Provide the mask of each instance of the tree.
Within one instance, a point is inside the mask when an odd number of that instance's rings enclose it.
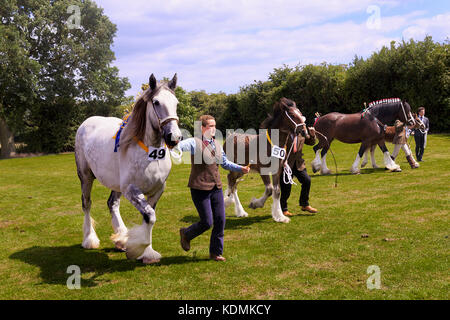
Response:
[[[75,133],[76,123],[82,120],[83,116],[81,109],[88,110],[90,106],[102,107],[105,115],[113,113],[115,108],[122,103],[124,93],[130,86],[127,79],[118,77],[118,69],[111,66],[114,56],[111,47],[116,31],[115,27],[92,0],[5,0],[0,13],[0,35],[8,35],[0,43],[0,60],[2,67],[0,74],[0,116],[10,129],[11,133],[20,136],[37,151],[58,152],[70,147],[70,141]],[[51,117],[56,123],[49,123],[49,116],[54,116],[59,113],[57,121]]]

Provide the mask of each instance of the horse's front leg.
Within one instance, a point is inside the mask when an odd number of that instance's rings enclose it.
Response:
[[[395,162],[391,157],[389,152],[384,142],[381,142],[378,144],[383,153],[385,165],[387,169],[392,171],[395,172],[401,172],[400,166],[397,164]]]
[[[120,200],[121,194],[120,192],[112,191],[108,200],[107,204],[111,214],[111,220],[114,232],[114,234],[109,238],[114,242],[116,249],[123,251],[126,249],[127,235],[128,230],[123,221],[121,217],[119,208],[120,206]]]
[[[359,174],[360,172],[360,167],[359,169],[361,159],[368,148],[368,144],[366,143],[362,143],[358,153],[357,154],[356,158],[350,170],[353,174]]]
[[[313,161],[311,163],[313,173],[314,173],[318,172],[321,168],[322,161],[321,160],[321,148],[320,143],[313,147],[314,154],[315,152],[315,157]]]
[[[376,145],[372,145],[370,150],[371,156],[372,167],[375,169],[378,169],[379,168],[376,163],[375,154]]]
[[[259,208],[263,208],[266,201],[272,194],[273,190],[273,187],[270,180],[270,176],[266,175],[261,175],[261,179],[262,179],[265,186],[265,190],[263,195],[261,198],[255,199],[257,198],[252,198],[252,200],[249,205],[250,208],[254,209]]]
[[[134,227],[128,231],[127,235],[128,239],[126,245],[126,254],[128,259],[134,259],[143,260],[143,262],[148,264],[155,263],[160,261],[161,255],[152,248],[152,230],[156,220],[156,216],[154,208],[156,201],[152,205],[146,200],[144,195],[141,190],[131,183],[126,189],[124,196],[136,207],[143,217],[143,221],[142,225]]]
[[[361,164],[361,168],[363,168],[367,165],[368,161],[368,159],[369,149],[365,149],[367,150],[364,152],[363,160]]]
[[[283,214],[280,202],[281,193],[280,182],[280,174],[276,174],[272,176],[273,191],[272,196],[273,200],[272,211],[272,215],[273,219],[277,222],[288,223],[290,222],[290,219]]]

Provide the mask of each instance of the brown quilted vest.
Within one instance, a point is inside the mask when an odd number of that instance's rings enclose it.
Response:
[[[218,142],[214,139],[215,148],[215,152],[213,151],[212,146],[208,146],[201,140],[195,137],[196,143],[195,155],[191,155],[191,173],[189,179],[188,187],[193,189],[202,190],[212,190],[215,185],[218,189],[222,189],[222,184],[219,171],[219,164],[222,159],[222,149]]]

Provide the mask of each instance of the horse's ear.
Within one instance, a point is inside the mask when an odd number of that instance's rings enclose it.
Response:
[[[152,91],[156,88],[157,84],[156,78],[155,77],[153,73],[152,73],[149,79],[149,84],[150,88]]]
[[[171,90],[175,90],[175,89],[177,86],[177,73],[175,73],[174,78],[173,76],[172,80],[169,81],[168,85]]]

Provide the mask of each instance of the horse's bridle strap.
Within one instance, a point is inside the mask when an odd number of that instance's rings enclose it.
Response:
[[[271,140],[270,136],[268,132],[268,129],[266,132],[266,136],[268,141],[272,147],[274,146]],[[286,149],[286,143],[285,146],[284,145],[283,149]]]
[[[177,121],[178,124],[179,122],[179,117],[177,116],[169,116],[163,119],[159,119],[160,127],[162,127],[169,122],[173,120]],[[160,117],[157,114],[158,118]]]

